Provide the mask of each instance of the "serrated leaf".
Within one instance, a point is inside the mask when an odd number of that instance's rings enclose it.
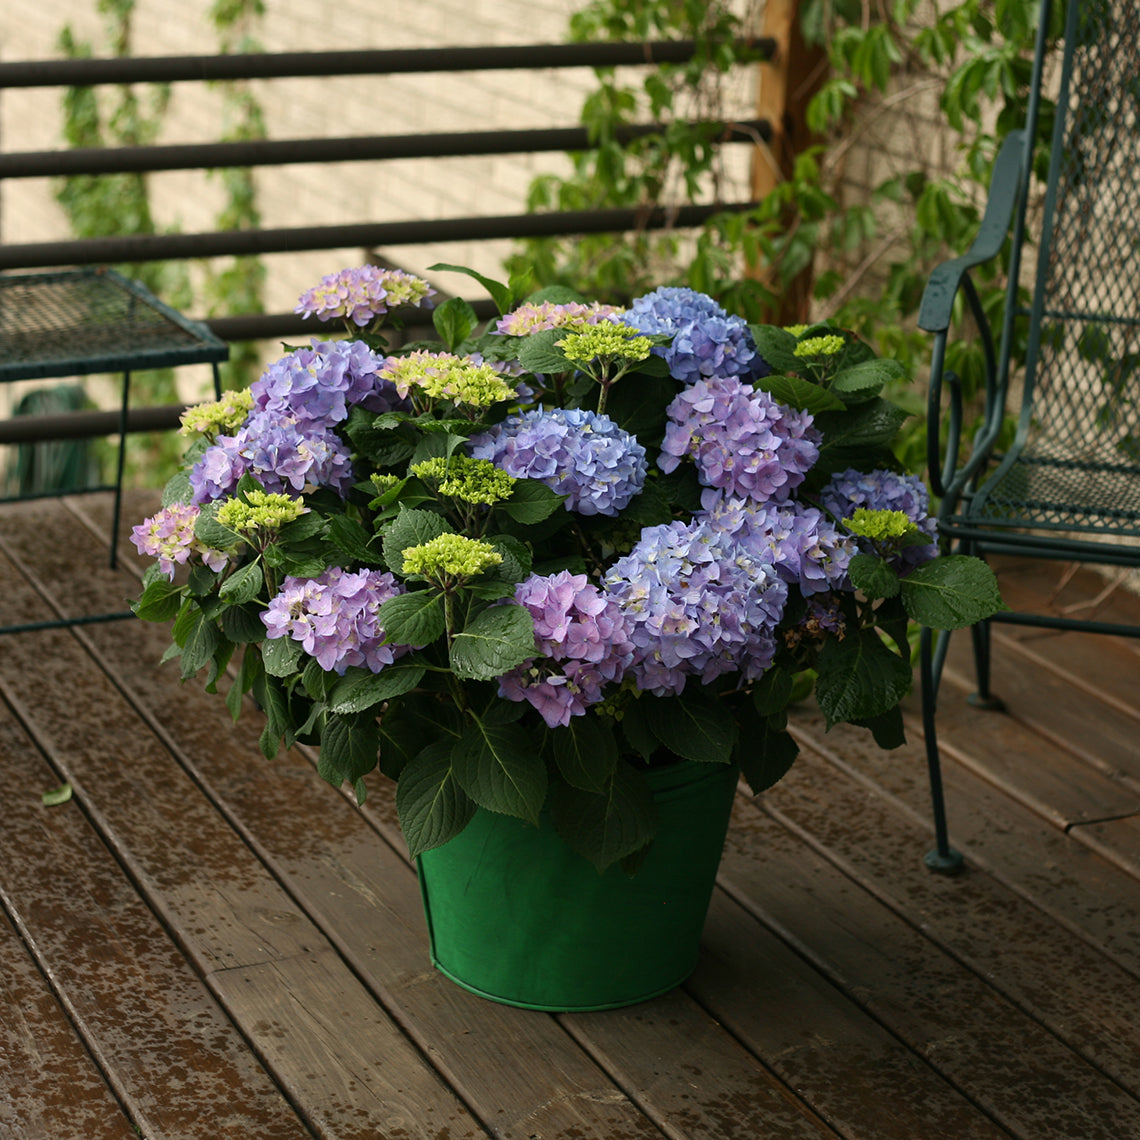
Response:
[[[567,725],[553,729],[552,736],[554,758],[563,779],[573,787],[584,791],[598,793],[605,789],[618,762],[618,747],[611,727],[590,716],[574,716]]]
[[[422,647],[444,635],[446,627],[445,616],[440,595],[430,588],[401,594],[387,600],[380,607],[377,613],[377,620],[384,631],[387,641],[394,644]]]
[[[406,663],[398,661],[386,666],[376,674],[363,669],[347,674],[334,685],[328,697],[328,704],[334,715],[361,712],[409,691],[417,686],[425,673],[424,667],[410,662]]]
[[[546,485],[536,480],[520,479],[515,484],[510,498],[499,505],[512,519],[521,524],[530,525],[543,521],[561,507],[567,496],[557,494]]]
[[[286,635],[274,638],[266,638],[262,645],[261,652],[265,670],[269,675],[281,678],[288,677],[297,672],[303,649],[302,643]]]
[[[164,622],[173,620],[181,608],[183,596],[182,588],[163,578],[150,582],[131,608],[141,620]]]
[[[848,569],[849,576],[853,585],[870,599],[882,599],[894,597],[899,593],[900,585],[897,573],[882,559],[874,555],[859,553],[852,557]]]
[[[263,573],[259,562],[255,560],[239,568],[223,582],[218,591],[219,597],[229,605],[240,605],[253,600],[258,596],[264,583]]]
[[[196,606],[189,611],[183,611],[187,616],[183,639],[179,643],[181,647],[181,674],[184,679],[188,679],[210,663],[220,641],[220,633],[213,621],[208,619]]]
[[[877,717],[860,720],[855,723],[870,730],[877,745],[886,750],[897,748],[906,743],[905,729],[901,708],[896,706]]]
[[[219,617],[223,636],[236,644],[245,644],[264,641],[266,634],[266,628],[260,617],[260,608],[247,604],[240,606],[226,606]]]
[[[878,395],[887,383],[907,379],[907,371],[897,360],[884,358],[866,361],[844,369],[833,376],[830,383],[831,391],[842,397],[846,403],[853,404],[868,400]]]
[[[840,722],[875,718],[886,713],[906,696],[912,685],[912,671],[909,664],[888,648],[874,630],[849,631],[843,639],[831,638],[826,641],[819,655],[816,695],[829,727]]]
[[[680,696],[660,699],[651,713],[650,727],[662,745],[679,756],[693,761],[729,764],[738,735],[737,725],[718,701],[686,692]]]
[[[575,366],[555,344],[568,334],[565,328],[540,330],[527,336],[520,344],[518,356],[518,364],[528,372],[539,374],[559,374],[572,370]]]
[[[382,546],[384,561],[394,573],[403,574],[403,550],[423,544],[449,531],[446,521],[439,515],[433,512],[402,507],[399,513],[384,531]]]
[[[964,555],[949,555],[924,563],[901,580],[903,603],[909,616],[920,624],[936,630],[951,630],[969,626],[1007,608],[1002,600],[996,578],[988,565],[980,559]]]
[[[769,668],[753,686],[753,702],[756,712],[762,716],[772,715],[782,712],[791,700],[794,680],[791,670],[784,666],[776,665]]]
[[[451,297],[433,310],[432,319],[435,330],[449,352],[454,352],[463,341],[467,339],[478,324],[478,318],[474,310],[468,302],[458,297]]]
[[[271,677],[263,675],[254,692],[266,717],[266,723],[259,739],[259,746],[266,759],[272,760],[277,754],[280,741],[289,727],[288,702],[284,692],[278,683]]]
[[[458,679],[491,680],[536,655],[533,617],[527,609],[516,604],[492,605],[481,612],[460,632],[452,640],[449,657],[452,670]]]
[[[412,858],[441,845],[460,833],[475,813],[476,805],[457,783],[452,767],[450,742],[436,742],[429,745],[403,767],[397,784],[396,805],[400,825]]]
[[[492,724],[475,720],[464,732],[452,753],[453,771],[461,787],[479,806],[538,824],[547,789],[546,764],[526,731],[517,724]]]
[[[318,769],[320,776],[333,786],[339,788],[346,782],[352,784],[357,793],[358,801],[362,800],[360,782],[377,764],[379,749],[379,732],[374,716],[345,716],[329,715],[321,735]]]
[[[551,820],[561,838],[575,851],[591,861],[600,871],[644,848],[652,841],[657,829],[657,815],[651,792],[645,779],[627,764],[618,763],[601,793],[588,792],[568,785],[559,787],[552,797]]]
[[[216,518],[218,503],[212,502],[203,505],[195,522],[194,529],[195,536],[208,547],[220,550],[224,550],[246,542],[241,534],[219,523]]]
[[[354,562],[366,564],[374,562],[377,556],[369,544],[372,536],[360,522],[345,515],[339,514],[332,516],[329,521],[328,537],[340,552]]]
[[[758,352],[774,373],[793,373],[802,367],[802,362],[794,353],[797,340],[793,334],[777,326],[752,324],[749,328]]]
[[[846,408],[843,400],[817,384],[798,376],[773,374],[761,378],[755,382],[755,387],[765,390],[778,402],[791,407],[810,412],[813,416],[828,411],[836,411]]]

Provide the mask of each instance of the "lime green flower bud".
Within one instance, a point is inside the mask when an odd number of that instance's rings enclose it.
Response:
[[[220,400],[200,404],[186,409],[180,418],[180,435],[202,434],[212,438],[233,433],[244,423],[253,407],[253,397],[249,388],[241,390],[225,392]]]
[[[846,519],[844,525],[853,533],[877,542],[883,542],[904,537],[911,532],[919,530],[905,512],[893,510],[870,510],[866,508],[858,508],[850,518]]]
[[[817,356],[835,355],[843,350],[846,342],[843,337],[836,335],[826,335],[807,339],[797,344],[794,350],[794,356],[801,358]]]
[[[562,339],[556,342],[568,359],[576,363],[585,364],[600,357],[609,358],[620,358],[634,362],[644,360],[651,354],[652,342],[632,327],[608,322],[601,322],[568,334]]]
[[[425,543],[407,548],[403,551],[403,574],[408,575],[419,575],[432,580],[463,578],[473,577],[502,562],[502,556],[488,543],[452,533],[445,533]]]
[[[217,517],[219,523],[236,532],[244,534],[259,530],[277,530],[310,510],[301,501],[285,495],[255,490],[246,493],[245,500],[234,498],[229,499],[218,508]]]
[[[426,481],[438,482],[438,493],[469,503],[489,505],[511,497],[516,480],[487,460],[454,455],[448,459],[438,457],[415,464],[411,469],[411,474]]]

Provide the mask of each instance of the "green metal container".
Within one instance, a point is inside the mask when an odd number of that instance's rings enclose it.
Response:
[[[631,1005],[669,991],[682,982],[696,966],[701,935],[723,847],[738,773],[733,766],[681,762],[649,773],[661,828],[640,870],[631,877],[615,866],[602,873],[563,843],[545,818],[540,828],[514,818],[480,809],[462,834],[419,858],[420,884],[429,927],[432,963],[452,981],[486,998],[506,1004],[547,1011],[587,1011]]]

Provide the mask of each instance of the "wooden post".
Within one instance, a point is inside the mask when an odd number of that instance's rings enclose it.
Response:
[[[761,200],[792,175],[797,154],[815,141],[806,125],[806,109],[812,97],[820,88],[826,73],[826,53],[821,46],[806,44],[801,33],[799,0],[766,0],[762,34],[776,40],[776,52],[770,62],[760,64],[757,104],[758,116],[770,122],[772,133],[769,145],[758,147],[753,158],[752,181],[753,198]],[[813,279],[811,266],[804,270],[788,285],[778,287],[770,270],[762,266],[753,270],[755,276],[780,293],[768,319],[777,324],[802,323],[808,319]],[[785,224],[795,224],[794,207],[789,210]]]

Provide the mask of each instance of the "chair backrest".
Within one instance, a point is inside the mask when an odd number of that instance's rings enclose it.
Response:
[[[1022,462],[1048,464],[1059,502],[1080,501],[1094,478],[1106,513],[1091,525],[1117,533],[1140,532],[1140,80],[1140,4],[1135,0],[1069,0],[1060,76],[1044,71],[1045,92],[1055,86],[1057,104],[1044,205],[1021,219],[1027,233],[1037,232],[1037,275],[1029,317],[1029,346],[1025,374],[1025,399],[1019,431]],[[1046,0],[1041,19],[1050,15]],[[1063,484],[1071,479],[1071,496]]]

